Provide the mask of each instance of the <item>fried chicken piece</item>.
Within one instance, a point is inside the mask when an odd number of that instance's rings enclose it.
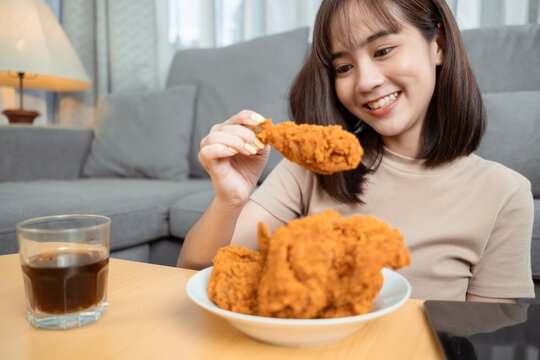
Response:
[[[234,245],[221,248],[213,259],[214,267],[211,273],[208,284],[208,298],[221,308],[232,311],[252,315],[257,314],[257,289],[259,284],[262,267],[262,257],[260,253],[252,250]]]
[[[311,125],[305,124],[297,125],[292,122],[285,122],[273,125],[271,119],[266,119],[255,131],[257,137],[262,143],[271,145],[288,159],[316,173],[323,174],[330,174],[340,171],[355,169],[358,165],[363,154],[363,150],[356,136],[338,125],[330,126]]]
[[[263,316],[287,318],[324,318],[349,316],[367,313],[382,286],[383,278],[381,272],[383,267],[389,266],[395,269],[410,264],[410,258],[402,236],[397,229],[392,229],[384,222],[369,216],[365,217],[356,215],[345,219],[332,209],[322,213],[292,221],[275,231],[269,244],[268,252],[258,288],[258,313]]]
[[[214,267],[209,278],[208,289],[208,296],[210,300],[223,309],[241,313],[253,315],[257,314],[258,305],[257,290],[260,280],[263,264],[265,260],[271,237],[270,233],[266,227],[261,223],[258,224],[258,239],[259,251],[253,251],[249,249],[233,245],[222,247],[213,259]]]
[[[262,222],[258,222],[258,234],[257,232],[258,239],[258,245],[259,251],[261,254],[263,264],[266,260],[271,239],[272,238],[270,233],[267,227]]]
[[[370,216],[364,217],[357,215],[347,218],[341,217],[336,211],[328,210],[322,213],[294,220],[279,228],[272,235],[263,223],[258,224],[258,238],[260,253],[233,245],[220,249],[214,260],[214,267],[208,285],[209,298],[221,308],[247,314],[286,318],[331,318],[364,314],[368,312],[383,283],[382,268],[388,266],[394,269],[411,264],[409,253],[398,230],[392,229],[384,222]]]

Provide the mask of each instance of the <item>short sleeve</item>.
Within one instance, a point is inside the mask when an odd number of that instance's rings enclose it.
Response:
[[[503,205],[496,219],[483,253],[478,263],[472,267],[472,277],[469,283],[468,292],[478,296],[502,298],[535,298],[531,272],[531,241],[534,216],[534,207],[530,184],[526,178],[518,188]]]
[[[299,217],[305,214],[306,202],[309,197],[307,195],[312,191],[314,182],[310,172],[284,158],[272,171],[257,190],[251,195],[251,199],[257,203],[278,219],[286,223]]]

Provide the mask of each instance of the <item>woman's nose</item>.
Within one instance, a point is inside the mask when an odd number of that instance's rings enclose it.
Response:
[[[357,90],[363,92],[367,92],[372,90],[378,86],[382,85],[385,81],[385,77],[377,65],[373,61],[367,60],[369,61],[363,61],[359,66],[359,70],[357,73],[356,86]]]

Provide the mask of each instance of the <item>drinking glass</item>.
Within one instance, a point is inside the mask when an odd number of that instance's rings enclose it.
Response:
[[[28,320],[37,328],[54,329],[67,329],[93,323],[104,314],[106,307],[111,219],[105,216],[81,214],[69,214],[28,219],[15,225],[19,246],[19,252],[24,280]]]

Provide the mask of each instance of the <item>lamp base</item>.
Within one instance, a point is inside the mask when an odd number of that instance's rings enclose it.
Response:
[[[8,119],[9,123],[26,123],[31,124],[33,123],[35,118],[40,115],[39,113],[35,111],[25,110],[20,109],[18,110],[5,110],[2,112]]]

